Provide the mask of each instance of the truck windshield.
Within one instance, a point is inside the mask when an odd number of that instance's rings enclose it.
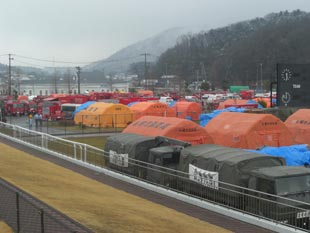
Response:
[[[302,175],[304,176],[287,177],[276,179],[276,193],[279,195],[284,195],[289,194],[302,192],[306,191],[310,191],[310,175]]]
[[[73,112],[76,110],[76,106],[63,106],[61,107],[62,111],[66,111]]]
[[[13,104],[13,107],[16,108],[22,108],[24,105],[21,103],[17,104]]]

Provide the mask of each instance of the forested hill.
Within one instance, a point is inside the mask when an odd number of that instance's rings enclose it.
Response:
[[[161,55],[156,66],[158,71],[166,66],[168,74],[176,74],[187,81],[199,79],[210,81],[214,84],[219,87],[230,85],[250,85],[255,88],[256,79],[261,77],[261,70],[265,86],[271,78],[275,79],[276,69],[276,63],[310,63],[310,14],[298,10],[291,12],[272,13],[263,18],[259,18],[230,25],[229,26],[201,33],[191,36],[189,35],[183,36],[181,42]]]

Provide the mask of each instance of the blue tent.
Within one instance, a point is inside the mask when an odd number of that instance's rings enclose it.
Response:
[[[91,105],[97,102],[93,101],[89,101],[87,102],[86,102],[80,105],[72,114],[73,118],[75,115],[75,114],[87,108]]]
[[[245,110],[244,108],[228,107],[230,108],[226,108],[221,110],[215,110],[211,113],[207,114],[201,114],[200,117],[200,126],[204,127],[209,121],[218,115],[223,112],[244,112]]]
[[[299,166],[310,165],[310,151],[308,145],[304,144],[299,145],[286,146],[278,147],[269,147],[267,146],[262,148],[258,150],[250,150],[250,151],[268,155],[273,156],[279,156],[285,158],[286,162],[288,166]]]

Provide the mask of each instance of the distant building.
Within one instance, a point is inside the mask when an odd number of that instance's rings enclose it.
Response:
[[[78,87],[77,83],[70,84],[62,83],[64,82],[55,85],[55,83],[37,83],[35,80],[30,82],[21,82],[17,85],[12,85],[12,90],[17,92],[20,95],[26,95],[30,96],[35,95],[48,95],[56,93],[74,93],[74,94],[78,93]],[[123,92],[127,92],[132,85],[128,82],[120,82],[111,84],[105,83],[80,83],[80,93],[86,93],[91,91],[100,92],[113,92],[118,91]],[[0,95],[4,95],[8,94],[7,91],[7,85],[0,85],[1,89],[0,90]]]

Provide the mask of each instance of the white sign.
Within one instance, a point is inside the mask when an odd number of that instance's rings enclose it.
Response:
[[[287,92],[286,92],[282,95],[281,99],[284,104],[288,104],[291,100],[291,94]]]
[[[219,173],[217,172],[213,172],[201,169],[191,164],[189,164],[189,176],[190,180],[192,180],[203,185],[204,186],[209,187],[214,189],[218,189],[219,187],[218,188]]]
[[[110,150],[109,153],[109,162],[118,166],[124,167],[128,167],[128,154],[117,154],[117,152]]]

